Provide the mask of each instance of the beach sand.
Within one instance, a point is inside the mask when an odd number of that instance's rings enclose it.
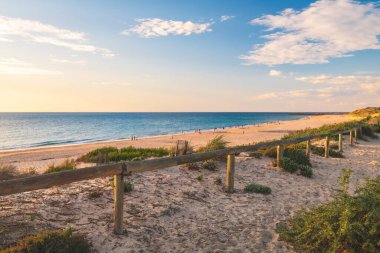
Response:
[[[318,127],[324,124],[328,124],[337,123],[350,120],[350,116],[346,115],[317,115],[304,118],[305,119],[287,121],[248,126],[222,129],[207,131],[201,131],[201,134],[197,133],[188,133],[169,136],[165,136],[145,138],[140,138],[136,141],[126,140],[111,141],[77,145],[54,147],[46,147],[33,149],[9,151],[0,151],[0,164],[12,164],[21,169],[35,168],[38,172],[43,172],[50,164],[63,162],[66,159],[75,159],[96,148],[107,146],[114,146],[119,148],[128,146],[143,147],[165,147],[169,148],[175,146],[176,141],[180,139],[189,141],[191,146],[196,148],[207,143],[211,139],[220,134],[224,135],[226,140],[230,142],[229,145],[240,145],[254,143],[266,140],[277,139],[281,137],[290,131],[299,129],[303,129],[307,127]]]
[[[246,157],[242,154],[236,159],[235,193],[229,195],[223,191],[223,187],[215,184],[215,179],[220,178],[224,181],[226,164],[221,162],[216,171],[198,170],[191,170],[178,166],[157,171],[131,175],[125,179],[134,184],[134,190],[126,195],[124,201],[124,221],[125,235],[113,235],[113,191],[107,178],[78,182],[66,186],[7,196],[0,198],[0,247],[4,247],[18,238],[48,229],[59,229],[70,226],[76,231],[83,234],[90,240],[97,252],[295,252],[288,244],[279,240],[278,235],[275,231],[276,225],[283,222],[301,208],[306,208],[330,201],[339,189],[338,179],[343,168],[349,168],[353,171],[350,180],[350,190],[353,191],[357,182],[362,182],[365,177],[373,177],[380,174],[380,140],[363,141],[350,148],[347,136],[344,141],[344,158],[324,158],[312,155],[311,159],[314,173],[313,178],[307,178],[288,173],[273,167],[269,158],[258,159]],[[243,192],[244,186],[250,183],[257,183],[270,186],[273,192],[268,195]],[[286,130],[295,125],[291,122],[278,127],[272,125],[273,133],[278,134],[276,129]],[[89,192],[99,191],[101,196],[97,198],[89,198]],[[204,174],[204,181],[194,179],[200,174]],[[231,140],[233,133],[227,137]]]

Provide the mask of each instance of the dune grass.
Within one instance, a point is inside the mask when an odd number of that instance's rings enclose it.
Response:
[[[36,170],[33,168],[29,168],[21,171],[16,168],[16,166],[7,164],[0,164],[0,181],[7,180],[9,180],[19,178],[30,176],[37,174]]]
[[[285,224],[278,227],[277,231],[280,235],[280,239],[288,242],[293,245],[298,252],[312,253],[316,252],[363,253],[371,253],[380,252],[380,197],[380,176],[373,179],[368,180],[365,186],[357,189],[355,195],[351,196],[348,193],[348,187],[350,170],[345,169],[341,179],[341,191],[337,197],[329,203],[306,210],[302,210],[296,213],[294,217],[288,220]]]
[[[54,164],[50,165],[46,171],[43,173],[46,174],[58,172],[64,171],[73,170],[76,168],[76,163],[74,160],[66,159],[65,161],[60,164],[56,165]]]
[[[225,149],[227,146],[228,142],[225,140],[223,135],[217,135],[217,136],[210,140],[206,145],[199,148],[198,148],[197,152],[207,152],[221,149]]]
[[[98,163],[105,163],[123,161],[130,161],[141,160],[150,157],[160,157],[167,156],[171,153],[168,149],[162,148],[137,148],[130,146],[129,147],[118,149],[114,147],[105,147],[93,150],[80,158],[79,161]]]
[[[15,245],[0,251],[3,253],[68,253],[87,253],[91,252],[90,243],[82,236],[73,234],[72,230],[69,228],[64,230],[60,230],[46,231],[36,235],[27,237],[17,242]]]

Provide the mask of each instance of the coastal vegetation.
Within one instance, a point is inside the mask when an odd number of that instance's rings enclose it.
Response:
[[[29,168],[22,171],[19,170],[15,167],[17,166],[6,164],[0,164],[0,181],[13,179],[25,177],[37,174],[36,170],[33,168]]]
[[[36,235],[27,237],[17,242],[15,245],[0,251],[3,253],[48,253],[52,252],[57,253],[86,253],[91,252],[90,244],[83,235],[73,234],[72,228],[66,228],[68,229],[60,230],[46,231]]]
[[[301,252],[312,253],[316,252],[373,253],[380,251],[380,197],[380,175],[373,179],[368,179],[364,186],[356,189],[356,195],[349,195],[348,190],[349,178],[351,170],[345,169],[340,179],[341,190],[338,196],[331,202],[306,210],[302,210],[284,224],[278,227],[277,231],[280,235],[280,239],[288,242]]]
[[[226,141],[223,135],[217,135],[212,139],[204,146],[198,148],[197,152],[206,152],[213,151],[221,149],[225,149],[227,147],[228,141]]]
[[[76,162],[72,159],[66,159],[65,161],[60,164],[56,165],[54,164],[50,165],[46,171],[44,173],[46,174],[51,173],[64,171],[73,170],[76,168]]]
[[[270,194],[271,192],[271,188],[267,186],[262,185],[253,183],[246,185],[244,189],[245,192],[252,192],[266,194]]]
[[[134,187],[133,184],[127,181],[124,181],[123,184],[123,191],[126,193],[133,191]],[[114,188],[115,186],[113,177],[110,181],[111,188],[112,187]]]
[[[150,157],[160,157],[167,156],[171,153],[168,149],[162,148],[137,148],[131,146],[119,149],[114,147],[105,147],[93,150],[80,158],[79,160],[84,162],[101,163],[117,162],[122,161],[126,161],[141,160]]]

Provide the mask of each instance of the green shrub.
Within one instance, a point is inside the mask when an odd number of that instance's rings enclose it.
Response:
[[[371,253],[380,252],[380,175],[373,179],[368,180],[364,186],[356,190],[356,195],[352,196],[348,195],[348,176],[349,172],[347,169],[341,179],[341,192],[333,201],[323,205],[306,210],[301,210],[285,224],[278,227],[277,231],[280,235],[280,239],[291,243],[297,251],[308,253],[320,252],[357,253]]]
[[[294,138],[305,137],[311,135],[327,134],[339,131],[348,130],[349,130],[359,125],[361,123],[358,121],[350,121],[348,122],[339,123],[333,124],[327,124],[322,126],[318,128],[308,128],[301,130],[292,131],[292,132],[284,136],[282,139],[289,139]]]
[[[90,245],[84,237],[80,235],[74,235],[71,229],[61,230],[49,231],[43,232],[34,236],[30,236],[18,241],[16,245],[1,251],[1,252],[6,253],[71,253],[85,253],[90,252]]]
[[[225,141],[224,136],[222,135],[218,135],[215,137],[206,144],[206,145],[199,148],[198,149],[197,151],[200,152],[207,152],[222,149],[224,149],[228,146],[226,145],[230,142]]]
[[[364,125],[362,125],[361,130],[361,135],[364,135],[369,137],[373,139],[377,139],[378,137],[375,133],[374,128],[366,124]],[[360,135],[359,133],[359,138],[360,136]],[[360,133],[360,131],[358,132]]]
[[[291,159],[286,157],[282,157],[284,158],[280,160],[280,167],[284,169],[286,171],[291,173],[295,173],[299,169],[299,165]]]
[[[103,163],[125,161],[138,161],[144,159],[148,157],[159,157],[168,156],[170,153],[168,149],[162,148],[135,148],[131,146],[119,149],[112,147],[106,147],[97,149],[90,152],[80,158],[80,160],[86,162]]]
[[[222,185],[222,178],[218,177],[219,178],[216,178],[214,182],[215,182],[216,185]]]
[[[306,177],[311,178],[313,174],[313,171],[311,167],[306,165],[302,165],[299,167],[300,173],[301,175]]]
[[[64,162],[58,165],[53,165],[55,164],[50,165],[46,171],[44,172],[45,174],[57,172],[63,171],[74,170],[76,166],[76,164],[74,160],[72,160],[66,159]]]
[[[245,192],[252,192],[266,194],[270,194],[271,192],[271,188],[267,186],[252,183],[252,184],[247,185],[244,189]]]
[[[213,171],[216,170],[217,166],[217,164],[215,160],[209,159],[211,160],[207,160],[202,163],[202,168],[205,169]]]
[[[199,175],[195,178],[199,181],[203,181],[204,177],[202,174]]]
[[[306,155],[305,150],[298,149],[292,148],[285,148],[284,151],[284,157],[290,158],[290,159],[299,164],[310,166],[311,166],[310,160]]]

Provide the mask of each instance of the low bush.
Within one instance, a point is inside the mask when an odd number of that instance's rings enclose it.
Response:
[[[306,155],[305,150],[298,149],[292,148],[285,148],[284,151],[284,157],[290,158],[290,159],[299,164],[304,165],[311,166],[310,160]]]
[[[207,152],[221,149],[225,149],[227,146],[228,142],[225,140],[223,135],[218,135],[215,137],[206,144],[206,145],[199,148],[198,149],[197,151],[200,152]]]
[[[202,174],[199,175],[195,178],[199,181],[203,181],[204,177]]]
[[[302,210],[296,213],[295,216],[282,225],[277,228],[281,240],[285,240],[293,245],[297,251],[308,253],[323,252],[352,253],[371,253],[380,252],[380,197],[380,175],[373,179],[369,179],[364,186],[356,190],[356,195],[352,196],[348,194],[349,170],[345,170],[344,174],[341,178],[341,191],[337,197],[332,201],[326,204],[306,210]]]
[[[27,237],[19,241],[13,246],[8,248],[1,251],[3,253],[68,253],[87,253],[91,251],[90,245],[88,241],[82,236],[73,234],[71,229],[67,229],[61,230],[48,231],[32,236]]]
[[[130,146],[128,147],[119,149],[112,147],[105,147],[94,150],[81,157],[79,161],[98,163],[103,163],[125,161],[136,161],[144,159],[148,157],[159,157],[168,156],[170,153],[168,149],[162,148],[135,148]]]
[[[245,192],[252,192],[266,194],[270,194],[271,192],[271,188],[267,186],[251,183],[253,184],[248,184],[244,189]]]
[[[373,139],[375,139],[380,138],[375,134],[375,130],[374,127],[369,126],[371,125],[366,124],[364,125],[362,125],[361,130],[361,135],[364,135],[369,137]],[[360,135],[359,136],[360,138]]]
[[[280,167],[284,169],[286,171],[292,173],[294,173],[299,170],[299,164],[298,164],[291,159],[286,157],[282,157],[284,158],[280,160]]]
[[[214,182],[215,182],[216,185],[222,185],[222,178],[218,177],[219,178],[216,178]]]
[[[211,160],[207,160],[202,163],[202,168],[205,169],[213,171],[216,170],[217,166],[217,164],[215,160],[209,159]]]
[[[56,165],[53,164],[49,166],[47,170],[44,172],[45,174],[57,172],[63,171],[74,170],[76,166],[76,164],[74,160],[72,160],[66,159],[63,163]]]
[[[311,178],[313,175],[313,171],[311,167],[306,165],[302,165],[299,167],[300,173],[301,175],[306,177]]]

